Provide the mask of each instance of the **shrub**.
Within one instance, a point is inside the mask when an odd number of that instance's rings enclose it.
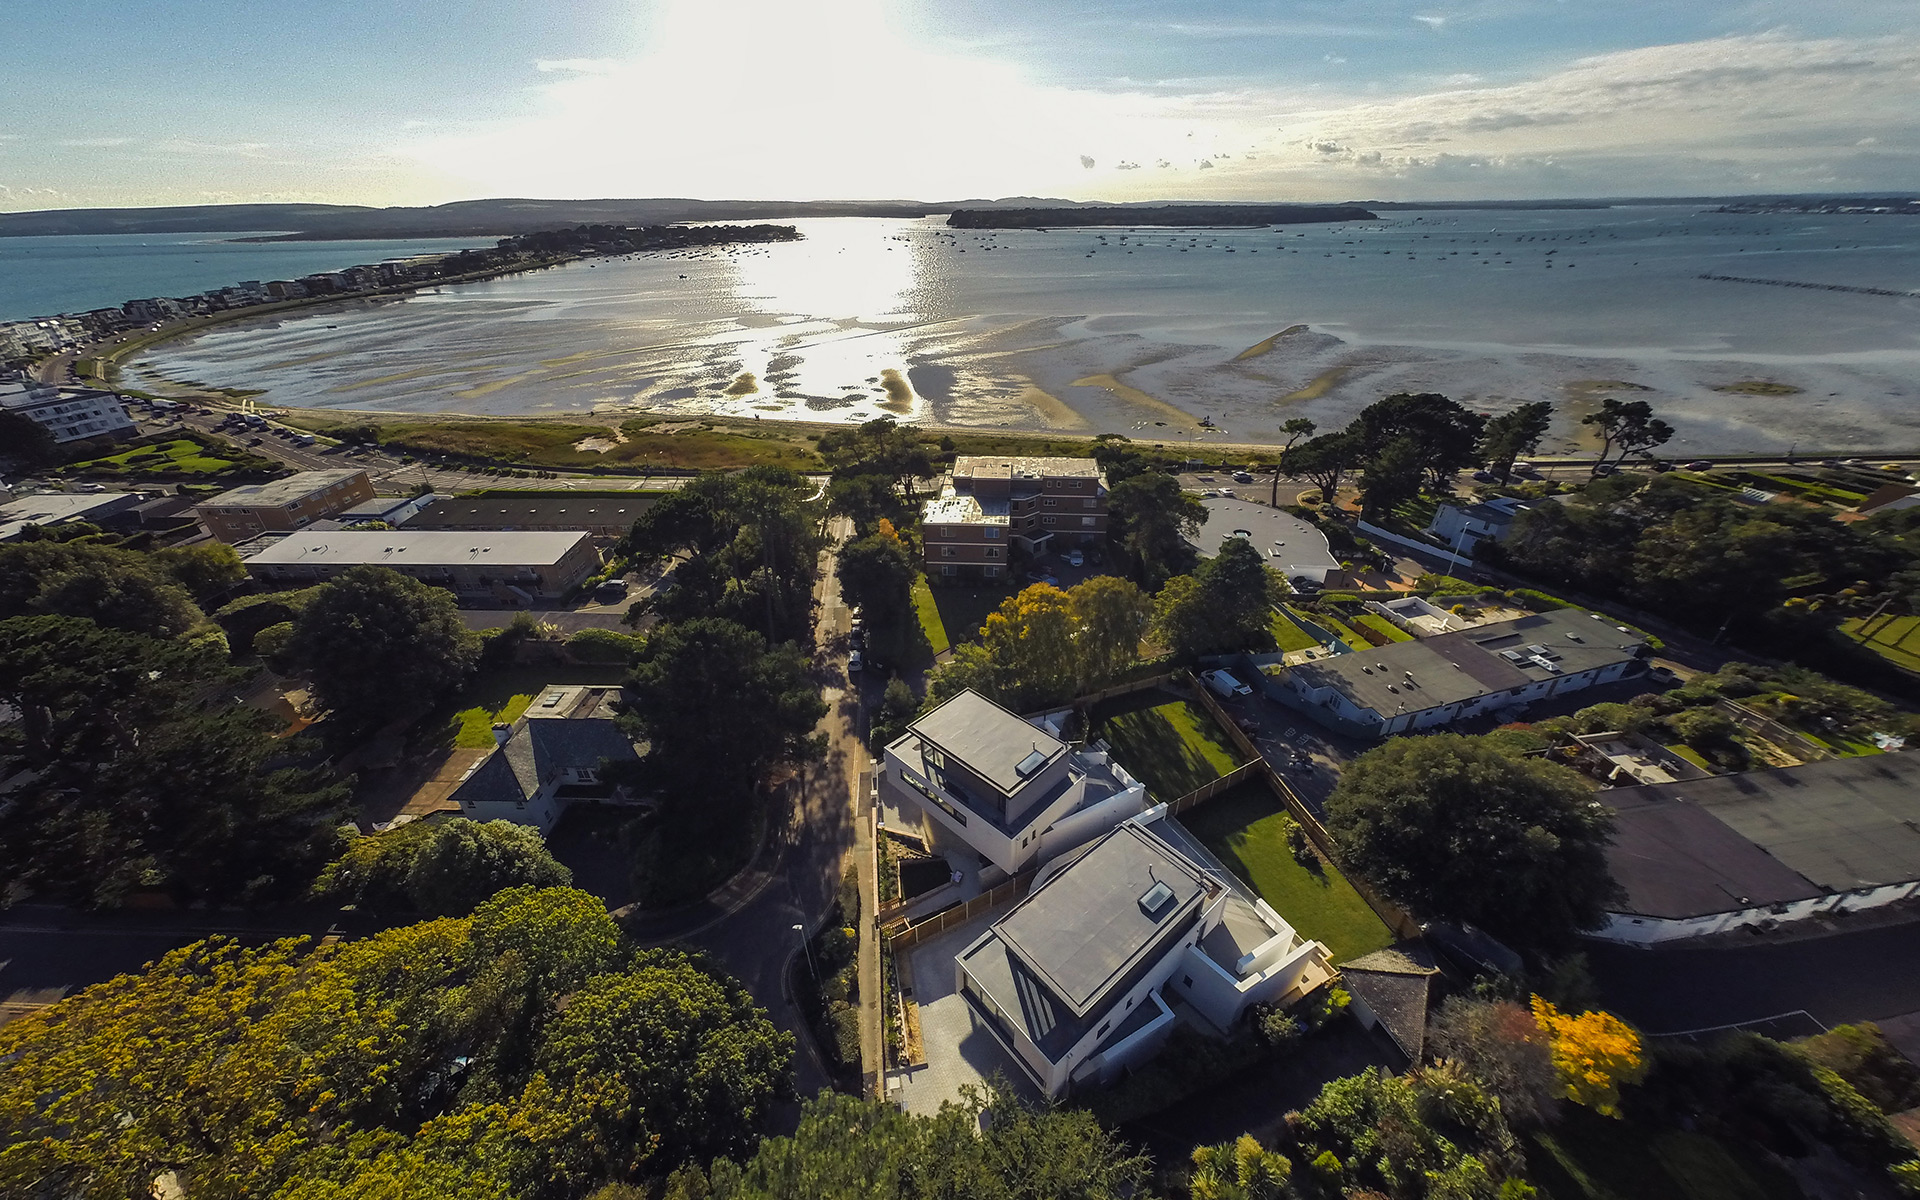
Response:
[[[578,661],[598,663],[625,663],[638,654],[646,640],[642,637],[605,629],[590,628],[581,630],[568,637],[565,644],[568,653]]]
[[[1275,1050],[1284,1052],[1295,1048],[1305,1037],[1306,1031],[1302,1024],[1285,1010],[1275,1007],[1263,1010],[1257,1017],[1258,1028],[1262,1036]]]
[[[1280,829],[1290,852],[1297,861],[1305,864],[1314,860],[1314,850],[1304,828],[1292,816],[1283,814],[1280,818]]]

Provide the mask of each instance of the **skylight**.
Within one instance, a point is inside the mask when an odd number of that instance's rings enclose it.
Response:
[[[1029,778],[1047,762],[1047,756],[1035,748],[1015,766],[1016,774],[1023,779]]]
[[[1148,915],[1157,919],[1174,898],[1173,890],[1164,882],[1156,881],[1152,887],[1139,898],[1140,907]]]

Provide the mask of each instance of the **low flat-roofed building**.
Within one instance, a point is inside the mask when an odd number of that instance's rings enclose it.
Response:
[[[1901,753],[1829,760],[1799,766],[1601,791],[1596,797],[1615,812],[1608,866],[1626,894],[1597,936],[1618,942],[1653,943],[1888,904],[1920,894],[1920,759]]]
[[[1180,848],[1185,839],[1161,837],[1162,807],[1118,825],[1090,845],[1043,868],[1028,896],[955,957],[957,988],[1047,1096],[1059,1096],[1075,1083],[1107,1082],[1157,1051],[1177,1021],[1162,989],[1186,1001],[1217,1026],[1227,1029],[1253,1002],[1292,1002],[1332,977],[1324,945],[1303,939],[1262,901],[1246,899],[1224,875]]]
[[[265,582],[307,584],[326,581],[357,565],[383,566],[466,597],[488,597],[510,605],[557,599],[580,583],[600,565],[600,557],[590,535],[581,530],[568,533],[308,530],[239,548],[250,575]]]
[[[373,485],[365,469],[338,469],[300,472],[281,479],[229,489],[197,506],[197,511],[213,538],[237,545],[266,534],[297,531],[319,519],[330,518],[374,498]]]
[[[409,530],[455,530],[550,531],[583,530],[603,538],[625,536],[636,520],[656,502],[657,497],[636,495],[631,497],[577,496],[556,497],[470,496],[442,496],[397,523]]]
[[[415,496],[378,495],[340,511],[333,518],[343,526],[380,521],[398,528],[410,518],[434,502],[438,498],[431,492]]]
[[[1234,538],[1246,540],[1258,550],[1269,565],[1291,579],[1302,578],[1324,585],[1329,574],[1341,569],[1324,534],[1311,524],[1286,511],[1236,498],[1222,497],[1203,500],[1209,516],[1193,546],[1202,557],[1215,557],[1224,541]]]
[[[103,492],[99,493],[44,493],[22,496],[0,502],[0,542],[16,540],[29,526],[55,527],[77,521],[98,524],[126,516],[129,524],[138,519],[129,516],[146,498],[137,492]]]
[[[1025,720],[968,689],[917,720],[884,751],[877,785],[898,805],[923,812],[928,817],[936,845],[960,843],[1010,875],[1045,860],[1145,811],[1151,802],[1144,787],[1102,751],[1074,747],[1059,739],[1057,731]]]
[[[1575,609],[1562,609],[1435,636],[1373,647],[1289,667],[1269,677],[1300,708],[1344,733],[1377,737],[1441,725],[1489,713],[1518,712],[1530,703],[1643,672],[1647,648],[1642,636]]]

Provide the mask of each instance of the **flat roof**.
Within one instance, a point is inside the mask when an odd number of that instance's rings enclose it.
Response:
[[[293,533],[246,556],[246,562],[267,565],[319,564],[346,566],[368,564],[395,566],[407,564],[453,566],[496,564],[507,566],[538,566],[555,564],[591,535],[583,531],[532,532],[376,531],[308,531]]]
[[[1209,515],[1194,545],[1202,557],[1214,557],[1225,540],[1244,535],[1269,564],[1290,575],[1310,571],[1328,572],[1340,568],[1325,535],[1313,525],[1286,511],[1235,498],[1221,497],[1202,500]]]
[[[988,500],[984,502],[971,494],[960,493],[945,495],[931,499],[925,503],[922,516],[923,524],[972,524],[1009,525],[1008,504],[1005,500]]]
[[[908,730],[1006,794],[1012,795],[1028,780],[1069,750],[1068,746],[1040,728],[969,689],[913,722]],[[1022,773],[1017,768],[1036,751],[1045,757],[1039,767]]]
[[[956,477],[1037,479],[1051,477],[1075,477],[1098,478],[1101,470],[1097,461],[1090,457],[1052,456],[993,456],[963,455],[955,458],[952,474]]]
[[[82,518],[101,511],[116,512],[138,505],[143,498],[136,492],[105,492],[88,494],[48,493],[17,497],[0,503],[0,540],[6,540],[18,535],[28,525],[51,525]]]
[[[228,490],[202,502],[202,507],[280,506],[295,502],[315,493],[366,475],[365,469],[336,469],[300,472],[284,478],[259,484],[245,485]]]
[[[1288,668],[1313,687],[1332,686],[1360,707],[1388,716],[1402,710],[1420,711],[1636,658],[1644,639],[1579,609],[1562,609],[1381,647],[1369,647]],[[1552,673],[1532,660],[1531,646],[1542,646],[1558,670]],[[1506,650],[1522,656],[1517,662],[1505,656]],[[1406,674],[1413,674],[1413,686],[1408,686]]]
[[[1610,862],[1628,892],[1629,911],[1658,916],[1696,916],[1920,879],[1920,757],[1897,753],[1856,757],[1700,779],[1615,789],[1598,794],[1618,815]]]
[[[455,527],[494,526],[503,528],[527,523],[552,524],[576,523],[599,526],[632,523],[658,501],[656,497],[613,498],[607,497],[482,497],[441,497],[404,522],[407,530],[429,530]]]

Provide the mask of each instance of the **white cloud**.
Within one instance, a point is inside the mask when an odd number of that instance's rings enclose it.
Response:
[[[1415,15],[1413,19],[1435,29],[1439,29],[1445,26],[1449,18],[1444,15]]]
[[[90,137],[59,140],[56,145],[68,148],[112,148],[131,144],[134,139],[126,137]]]
[[[618,70],[622,64],[617,59],[599,58],[570,58],[566,59],[539,59],[534,61],[535,70],[545,73],[610,74]]]

